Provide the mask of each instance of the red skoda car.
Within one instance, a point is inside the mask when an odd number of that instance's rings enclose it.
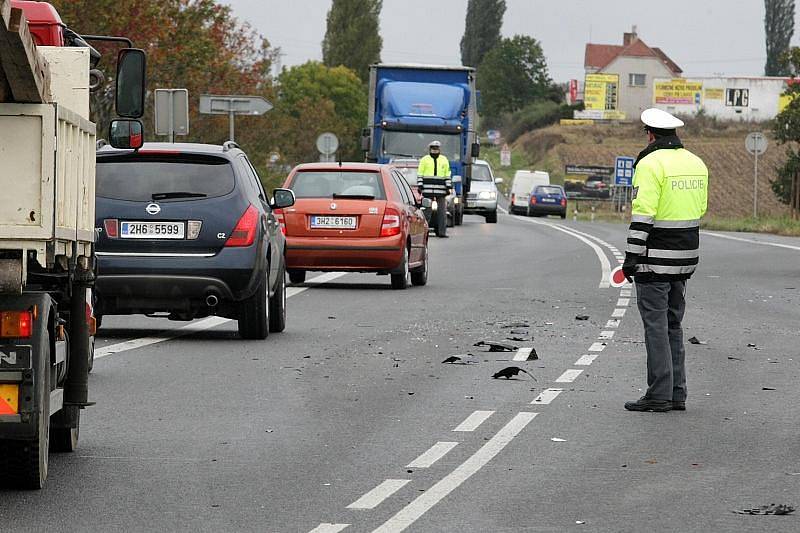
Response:
[[[293,190],[296,197],[295,205],[277,214],[286,236],[286,261],[291,283],[304,283],[307,271],[331,271],[372,272],[382,275],[390,275],[392,288],[406,289],[409,278],[413,285],[426,285],[428,272],[428,226],[421,210],[421,197],[411,189],[399,171],[389,165],[358,163],[316,163],[295,166],[284,185]]]

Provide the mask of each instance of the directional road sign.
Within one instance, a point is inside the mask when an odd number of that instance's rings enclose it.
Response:
[[[200,100],[200,114],[225,114],[229,115],[230,140],[234,141],[234,131],[235,115],[262,115],[273,108],[272,104],[265,99],[259,96],[233,95],[201,95]]]
[[[634,170],[633,166],[636,158],[624,156],[620,156],[615,158],[615,186],[632,186]]]

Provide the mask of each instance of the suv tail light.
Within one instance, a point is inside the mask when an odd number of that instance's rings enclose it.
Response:
[[[386,207],[381,228],[380,236],[385,237],[394,236],[399,234],[401,230],[400,223],[400,213],[393,208]]]
[[[286,230],[285,217],[284,213],[282,209],[274,209],[273,213],[278,223],[279,223],[280,229],[284,236],[286,235]]]
[[[104,219],[104,227],[107,237],[112,238],[118,238],[118,219]]]
[[[31,338],[33,331],[33,313],[30,311],[2,311],[0,314],[0,338]]]
[[[254,243],[258,225],[259,218],[259,214],[257,210],[254,206],[250,205],[238,221],[234,229],[225,244],[226,247],[244,247],[252,245]]]

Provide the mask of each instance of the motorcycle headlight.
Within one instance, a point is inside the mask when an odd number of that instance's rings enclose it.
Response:
[[[496,198],[496,192],[492,191],[481,191],[478,195],[478,199],[483,200],[495,200]]]

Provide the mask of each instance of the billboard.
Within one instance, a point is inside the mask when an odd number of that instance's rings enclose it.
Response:
[[[584,95],[584,109],[592,111],[616,111],[618,108],[618,96],[619,76],[616,74],[587,74],[585,78]]]
[[[703,85],[702,81],[695,81],[684,79],[673,79],[666,81],[656,81],[654,84],[654,104],[683,104],[685,105],[702,104],[702,95]]]

